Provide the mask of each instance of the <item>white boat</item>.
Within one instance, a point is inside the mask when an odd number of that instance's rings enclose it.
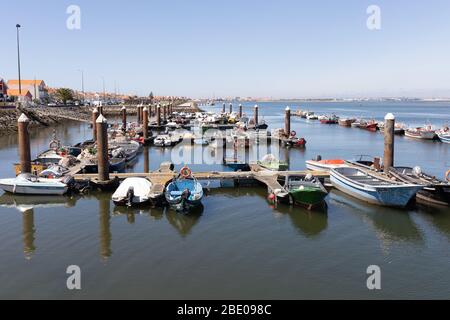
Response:
[[[330,172],[330,180],[334,187],[349,195],[364,201],[374,204],[386,206],[401,207],[405,207],[409,202],[423,186],[412,184],[407,184],[391,180],[373,172],[359,168],[351,167],[334,168]]]
[[[434,129],[430,126],[425,126],[427,127],[420,127],[407,129],[405,132],[405,136],[412,138],[426,140],[432,140],[436,137],[436,133]]]
[[[321,159],[317,160],[309,160],[305,161],[307,169],[309,170],[316,171],[322,171],[329,172],[331,169],[341,167],[347,166],[346,162],[344,160],[340,159],[332,159],[324,160]]]
[[[69,169],[63,166],[56,164],[54,164],[39,173],[39,176],[43,178],[51,178],[49,179],[56,178],[61,178],[68,173],[69,173]]]
[[[306,117],[308,120],[318,120],[319,117],[313,113],[308,114]]]
[[[436,133],[441,142],[448,143],[450,143],[450,131],[449,127],[445,127],[437,131],[436,132]]]
[[[152,183],[148,180],[144,178],[133,177],[126,179],[121,183],[112,196],[113,202],[117,205],[124,205],[128,206],[139,205],[147,203],[151,200],[151,191]]]
[[[0,188],[7,192],[15,194],[42,195],[61,195],[65,194],[68,190],[68,184],[60,180],[41,178],[31,174],[23,173],[14,178],[0,179]],[[67,177],[69,179],[72,177]],[[64,179],[65,181],[69,180]]]

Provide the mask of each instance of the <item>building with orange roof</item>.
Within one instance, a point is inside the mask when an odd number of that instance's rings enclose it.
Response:
[[[28,101],[28,102],[32,101],[33,97],[33,96],[29,90],[27,89],[23,90],[25,89],[22,88],[19,93],[19,89],[12,89],[8,88],[7,91],[7,95],[11,97],[15,97],[19,99],[17,100],[24,101]]]
[[[22,93],[22,96],[26,95],[27,90],[32,96],[31,100],[38,99],[40,100],[48,98],[48,92],[46,84],[43,80],[21,80],[20,85]],[[9,89],[19,91],[19,80],[8,80],[7,84],[8,90],[8,96],[9,94]]]

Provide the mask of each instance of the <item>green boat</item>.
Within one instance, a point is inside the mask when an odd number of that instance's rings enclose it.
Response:
[[[309,210],[322,205],[326,202],[324,200],[328,193],[320,181],[316,178],[309,174],[305,177],[299,176],[286,176],[285,188],[289,193],[292,199],[292,203],[304,206]]]
[[[288,168],[288,164],[287,162],[278,160],[275,156],[269,154],[265,156],[259,161],[257,161],[257,164],[266,169],[273,171],[286,171]]]

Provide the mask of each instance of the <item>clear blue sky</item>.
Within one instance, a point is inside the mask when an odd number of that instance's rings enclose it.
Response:
[[[43,78],[49,86],[80,88],[80,75],[77,69],[83,69],[85,73],[86,90],[101,90],[104,76],[108,92],[114,90],[114,81],[118,82],[121,92],[146,95],[151,91],[159,95],[182,95],[194,97],[228,96],[291,97],[417,96],[421,97],[450,96],[450,4],[449,0],[411,1],[320,0],[314,1],[237,0],[217,1],[208,0],[120,1],[10,1],[6,4],[1,0],[1,17],[0,76],[8,79],[17,78],[15,24],[21,23],[22,78]],[[366,8],[373,3],[381,7],[382,30],[371,31],[366,28]],[[66,27],[66,7],[72,3],[81,7],[81,30],[70,31]]]

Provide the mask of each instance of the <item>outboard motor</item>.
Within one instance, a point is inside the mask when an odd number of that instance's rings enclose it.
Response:
[[[322,159],[321,155],[317,155],[316,157],[316,161],[321,161]]]
[[[127,202],[127,206],[131,206],[132,204],[132,200],[134,196],[134,187],[132,186],[130,186],[127,192],[126,197]]]
[[[422,171],[421,167],[417,166],[415,166],[412,171],[413,171],[413,173],[414,175],[419,177],[420,175],[421,177]]]

